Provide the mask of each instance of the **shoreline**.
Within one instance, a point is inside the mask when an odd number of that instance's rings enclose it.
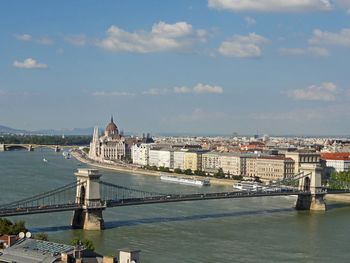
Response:
[[[163,173],[165,172],[147,170],[139,168],[134,168],[123,167],[115,165],[100,163],[95,163],[81,156],[79,153],[72,151],[71,153],[72,157],[73,157],[80,162],[91,166],[109,170],[128,173],[132,175],[140,175],[155,176],[160,177],[161,173],[165,174]],[[211,184],[216,185],[227,186],[231,186],[237,181],[235,180],[220,179],[209,177],[210,181]],[[173,176],[182,177],[187,175],[182,174],[170,173],[166,173]],[[199,176],[191,175],[196,179],[203,179],[203,177]]]

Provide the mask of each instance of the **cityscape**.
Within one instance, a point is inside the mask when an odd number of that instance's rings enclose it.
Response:
[[[348,72],[346,65],[350,43],[350,2],[338,0],[308,0],[294,1],[256,0],[106,1],[15,1],[0,2],[0,19],[6,27],[0,34],[0,70],[4,77],[0,79],[0,263],[77,262],[121,263],[270,262],[347,262],[350,207],[350,126],[348,115],[350,94]]]

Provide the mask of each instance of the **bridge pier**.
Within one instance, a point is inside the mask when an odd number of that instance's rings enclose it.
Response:
[[[34,151],[34,147],[32,145],[28,145],[28,146],[27,150],[30,151]]]
[[[0,152],[2,152],[6,151],[6,149],[5,144],[0,144]]]
[[[75,174],[77,178],[76,203],[82,205],[82,208],[74,211],[72,222],[72,228],[78,229],[93,230],[99,230],[104,229],[104,223],[102,211],[107,207],[102,203],[100,195],[100,180],[101,174],[95,169],[78,169],[78,172]]]
[[[60,152],[61,148],[60,150],[59,146],[56,145],[54,149],[55,152]]]
[[[298,195],[298,198],[295,206],[297,210],[324,211],[326,211],[326,204],[324,200],[325,193],[322,188],[321,179],[322,168],[316,165],[312,164],[305,164],[301,166],[300,171],[305,173],[303,174],[308,175],[300,179],[299,184],[299,190],[306,192]]]

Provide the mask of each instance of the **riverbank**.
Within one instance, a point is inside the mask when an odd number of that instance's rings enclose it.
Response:
[[[350,202],[350,194],[329,194],[331,195],[326,195],[325,197],[326,201],[344,202]]]
[[[77,152],[72,151],[71,155],[80,162],[88,165],[91,166],[103,169],[111,170],[121,172],[123,172],[135,175],[141,175],[156,176],[160,177],[161,173],[162,172],[142,169],[140,168],[133,168],[121,166],[102,163],[97,163],[87,159],[82,156]],[[234,180],[220,179],[210,177],[210,183],[216,185],[223,185],[228,186],[226,185],[232,186],[234,182],[238,182]],[[169,175],[180,177],[182,177],[187,176],[183,174],[169,173]],[[198,176],[190,176],[199,180],[204,178],[203,177],[199,176]]]

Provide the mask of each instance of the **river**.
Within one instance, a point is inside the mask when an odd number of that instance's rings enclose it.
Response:
[[[28,228],[33,232],[47,232],[50,240],[65,243],[76,237],[92,239],[98,253],[111,255],[116,254],[118,249],[128,247],[140,249],[142,263],[163,263],[264,262],[348,262],[350,255],[349,245],[350,237],[350,205],[335,203],[328,204],[329,210],[325,213],[312,214],[293,210],[295,197],[265,197],[259,198],[186,202],[113,208],[104,211],[106,231],[94,231],[70,230],[70,223],[72,212],[53,213],[9,218],[13,220],[25,220]],[[65,160],[61,154],[48,149],[37,149],[33,152],[19,151],[0,152],[0,203],[6,203],[65,185],[75,180],[73,173],[79,168],[86,166],[73,159]],[[99,169],[103,175],[102,180],[117,184],[149,191],[168,193],[186,193],[202,191],[229,191],[232,187],[224,186],[212,186],[200,189],[196,187],[161,182],[159,177],[119,173]],[[41,160],[47,158],[46,163]]]

